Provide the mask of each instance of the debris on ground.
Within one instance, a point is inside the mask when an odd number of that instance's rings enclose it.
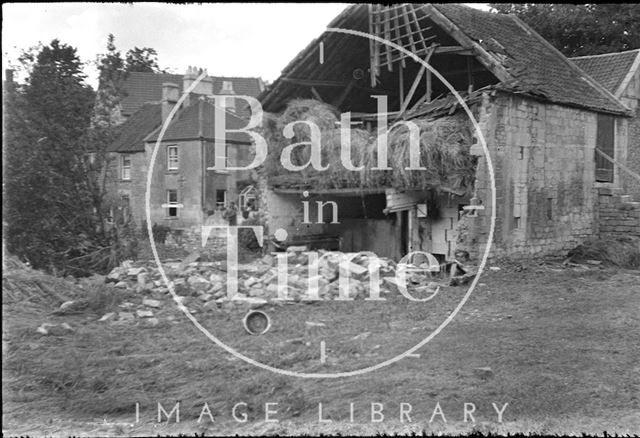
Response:
[[[568,257],[564,263],[585,263],[596,266],[599,262],[625,268],[636,268],[640,267],[640,238],[633,236],[626,236],[628,237],[613,239],[590,239],[568,252]]]

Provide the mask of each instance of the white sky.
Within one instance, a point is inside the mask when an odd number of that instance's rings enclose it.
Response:
[[[162,3],[113,4],[87,3],[30,3],[6,4],[2,6],[3,15],[2,32],[3,58],[3,70],[8,67],[8,61],[16,61],[21,51],[40,42],[47,44],[54,38],[77,48],[79,56],[83,62],[94,61],[97,54],[105,52],[107,35],[114,33],[116,46],[123,53],[134,47],[151,47],[157,50],[160,67],[183,74],[189,64],[208,69],[209,74],[219,76],[256,76],[268,81],[275,80],[283,68],[314,38],[320,35],[329,22],[347,6],[343,3],[315,4],[197,4],[181,5]],[[94,66],[87,66],[88,82],[96,86],[97,71]],[[485,4],[476,4],[480,9],[489,9]]]

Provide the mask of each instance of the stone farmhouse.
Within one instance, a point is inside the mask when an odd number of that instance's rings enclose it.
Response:
[[[152,222],[175,229],[186,228],[200,224],[210,215],[237,198],[242,189],[250,184],[250,172],[212,171],[205,168],[213,165],[214,117],[214,105],[210,95],[245,95],[256,97],[265,89],[260,78],[233,78],[206,76],[196,87],[183,103],[164,133],[155,161],[150,193]],[[117,138],[110,148],[110,192],[122,209],[127,209],[137,224],[141,225],[145,219],[145,197],[148,171],[152,153],[164,122],[182,94],[198,77],[201,71],[191,67],[184,75],[131,72],[124,83],[125,96],[121,102],[120,112],[124,120],[119,129]],[[227,151],[230,165],[237,165],[248,153],[249,144],[245,139],[228,135]],[[244,106],[234,107],[235,99],[228,99],[229,105],[226,111],[226,125],[229,129],[246,126],[247,111]]]

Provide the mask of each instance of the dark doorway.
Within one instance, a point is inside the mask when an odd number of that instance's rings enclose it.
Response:
[[[404,210],[397,213],[400,215],[400,240],[401,238],[400,246],[401,256],[405,256],[409,251],[409,244],[408,240],[409,238],[409,210]]]
[[[596,148],[595,156],[596,170],[596,182],[613,182],[614,178],[614,172],[613,163],[597,152],[600,151],[609,157],[614,158],[614,147],[615,135],[614,131],[615,125],[615,121],[614,116],[602,114],[597,114],[597,125]]]

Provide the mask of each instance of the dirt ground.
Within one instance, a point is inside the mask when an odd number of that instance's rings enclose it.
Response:
[[[279,375],[243,362],[212,343],[174,305],[162,310],[176,317],[150,329],[134,325],[110,325],[97,321],[113,302],[97,310],[62,316],[51,315],[51,309],[33,301],[3,304],[3,435],[141,436],[151,434],[268,434],[331,433],[354,434],[421,432],[455,434],[475,432],[638,434],[640,425],[640,271],[597,266],[564,266],[558,261],[548,260],[487,270],[474,293],[453,321],[418,353],[382,369],[354,377],[331,379],[309,379]],[[364,301],[269,305],[262,308],[273,324],[265,335],[251,336],[242,329],[243,310],[195,312],[196,319],[224,342],[255,360],[286,370],[302,372],[336,372],[368,367],[402,353],[425,337],[444,320],[467,290],[465,286],[443,288],[432,301],[415,303],[400,296],[388,296],[385,302]],[[75,331],[59,336],[43,336],[35,331],[42,322],[68,322]],[[168,412],[180,402],[180,421],[157,421],[158,403]],[[465,423],[465,402],[476,409]],[[239,423],[231,413],[235,404],[238,418],[246,414],[247,422]],[[321,341],[325,344],[326,361],[321,360]],[[496,408],[504,409],[500,423]],[[137,300],[133,295],[118,299]]]

